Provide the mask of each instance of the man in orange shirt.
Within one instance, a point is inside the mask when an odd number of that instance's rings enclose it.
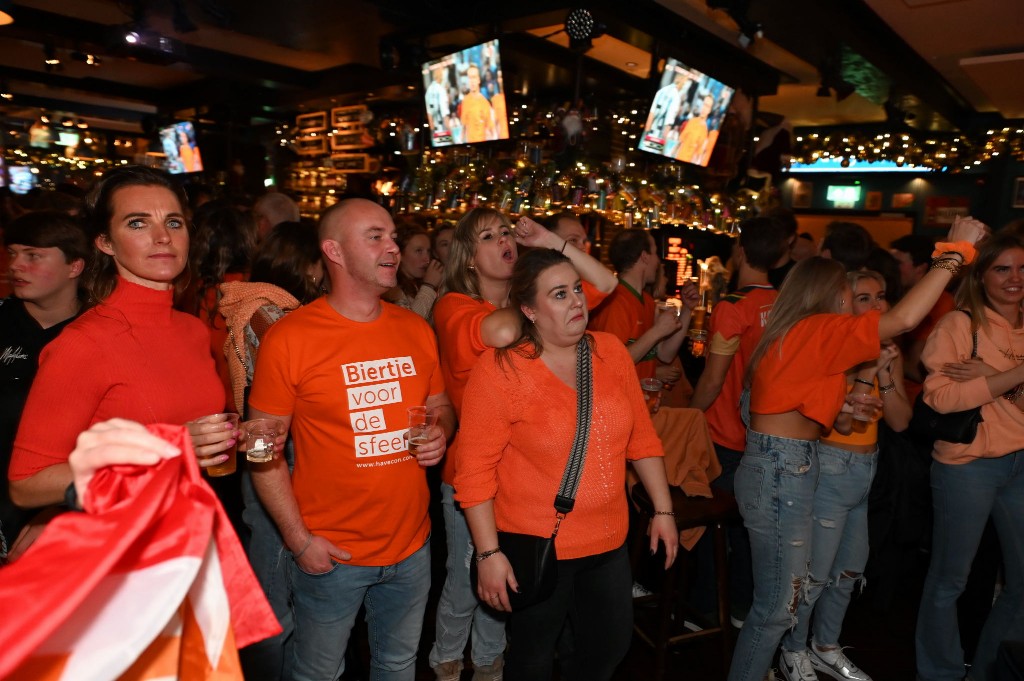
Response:
[[[460,102],[459,115],[464,131],[465,142],[470,143],[486,141],[495,139],[494,111],[489,101],[480,91],[481,82],[479,68],[475,65],[470,65],[467,70],[467,78],[470,90]]]
[[[283,457],[266,464],[251,464],[254,487],[294,558],[290,573],[294,607],[295,630],[290,677],[307,681],[338,678],[344,670],[344,653],[358,610],[365,605],[370,626],[371,665],[389,678],[412,681],[430,581],[428,490],[424,468],[439,463],[454,428],[454,413],[445,393],[433,331],[420,316],[380,300],[381,295],[395,286],[400,252],[395,240],[396,229],[388,212],[370,200],[350,199],[338,203],[323,215],[318,229],[332,292],[278,321],[263,339],[249,402],[251,417],[281,419],[295,441],[295,464],[292,476]],[[438,412],[438,425],[427,430],[428,440],[412,452],[407,438],[408,408],[424,404]]]
[[[734,260],[738,265],[738,290],[725,297],[716,305],[709,319],[710,350],[705,367],[695,388],[689,407],[703,410],[723,473],[711,485],[732,493],[735,474],[745,447],[746,428],[741,419],[739,404],[748,362],[762,334],[777,293],[769,281],[769,271],[788,248],[788,227],[773,218],[759,217],[742,222],[738,247]],[[751,604],[753,587],[749,540],[743,527],[730,528],[729,539],[732,555],[730,567],[730,595],[731,615],[736,623],[744,620]]]
[[[644,288],[655,283],[661,263],[653,237],[643,229],[628,229],[616,235],[609,248],[609,258],[619,277],[619,286],[592,314],[589,329],[612,333],[625,343],[634,362],[640,379],[654,377],[659,363],[669,364],[676,356],[685,336],[686,330],[677,316],[671,312],[657,313],[655,300]]]

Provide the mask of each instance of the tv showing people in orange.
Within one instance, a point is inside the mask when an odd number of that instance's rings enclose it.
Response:
[[[701,72],[669,57],[666,62],[637,149],[701,166],[707,165],[735,90]]]
[[[164,127],[159,130],[159,138],[166,158],[165,169],[173,174],[201,172],[203,168],[199,147],[197,143],[194,127],[191,122],[179,122],[172,125]]]
[[[504,88],[500,62],[499,41],[495,39],[422,64],[425,105],[432,146],[439,147],[465,143],[475,143],[509,138]]]

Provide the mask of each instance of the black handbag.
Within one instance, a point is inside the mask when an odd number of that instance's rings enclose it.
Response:
[[[939,413],[923,401],[923,392],[916,397],[913,407],[910,429],[917,436],[932,443],[937,440],[953,443],[968,444],[974,441],[977,434],[978,425],[983,421],[980,406],[970,409],[947,413]],[[977,357],[978,332],[973,330],[971,359]]]
[[[549,537],[498,531],[498,541],[501,551],[509,561],[519,587],[519,592],[508,590],[509,601],[513,611],[517,611],[548,599],[554,591],[557,583],[557,558],[555,543],[561,521],[573,508],[587,450],[592,413],[592,374],[591,351],[586,335],[577,345],[577,426],[572,447],[554,504],[556,512],[554,529]],[[474,592],[477,582],[476,561],[473,562],[472,579]]]

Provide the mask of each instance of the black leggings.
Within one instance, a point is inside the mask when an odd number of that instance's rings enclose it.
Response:
[[[555,592],[548,600],[511,614],[508,621],[510,643],[505,674],[506,681],[543,681],[551,679],[556,648],[569,659],[562,659],[560,666],[564,681],[605,681],[611,678],[616,668],[628,652],[632,636],[632,578],[626,550],[623,546],[609,552],[577,559],[558,561],[558,582]],[[567,625],[571,632],[570,645],[559,644],[559,635]]]

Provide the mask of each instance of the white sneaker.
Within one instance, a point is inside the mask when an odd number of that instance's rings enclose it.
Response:
[[[632,591],[632,596],[634,599],[639,598],[650,596],[653,592],[649,590],[642,585],[638,582],[633,582]]]
[[[821,651],[813,643],[810,648],[810,664],[816,669],[823,672],[840,681],[872,681],[871,677],[856,666],[843,652],[839,647],[833,650]]]
[[[807,650],[797,651],[789,651],[781,649],[779,660],[779,664],[781,676],[788,681],[818,681],[818,677],[815,672],[813,667]]]

